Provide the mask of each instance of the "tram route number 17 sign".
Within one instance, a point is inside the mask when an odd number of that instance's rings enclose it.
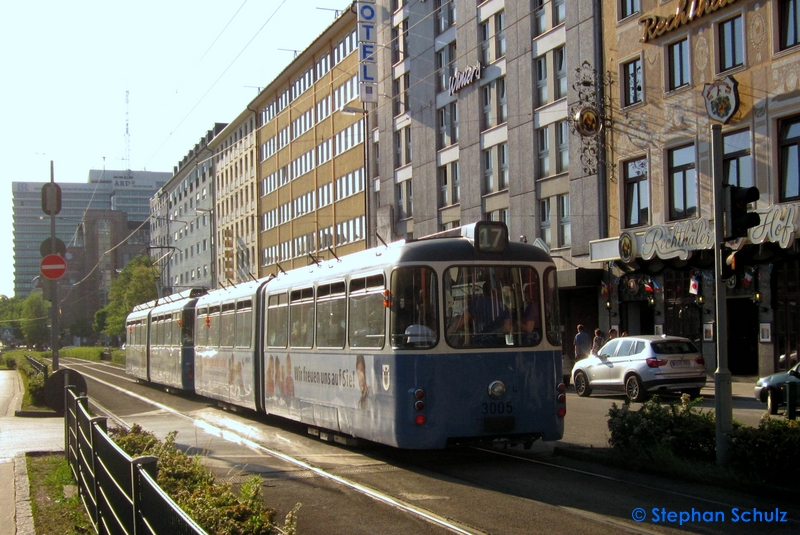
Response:
[[[58,279],[64,275],[66,271],[66,261],[60,256],[56,254],[50,254],[43,258],[40,264],[40,270],[42,275],[50,280],[54,280]]]

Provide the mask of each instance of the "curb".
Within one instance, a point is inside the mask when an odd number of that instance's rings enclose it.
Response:
[[[36,535],[35,530],[30,500],[30,493],[25,453],[19,453],[14,456],[15,488],[15,503],[16,531],[17,535]]]
[[[18,410],[14,412],[14,417],[44,418],[48,418],[53,417],[63,418],[65,415],[52,411],[30,411]]]

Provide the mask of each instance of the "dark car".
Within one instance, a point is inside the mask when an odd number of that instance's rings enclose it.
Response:
[[[792,382],[800,383],[800,362],[793,366],[788,371],[776,373],[759,379],[756,384],[755,389],[755,398],[762,402],[766,402],[769,414],[777,414],[779,407],[785,405],[785,383]]]

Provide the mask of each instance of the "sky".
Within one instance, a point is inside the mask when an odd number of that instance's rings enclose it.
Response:
[[[56,183],[87,182],[90,169],[125,169],[169,172],[216,122],[230,123],[294,58],[296,53],[305,49],[334,21],[337,13],[351,5],[349,0],[182,0],[121,2],[117,0],[80,0],[73,2],[42,0],[35,2],[5,2],[0,32],[0,154],[3,164],[0,174],[0,269],[0,294],[13,297],[13,221],[11,184],[15,181],[49,182],[51,160]]]

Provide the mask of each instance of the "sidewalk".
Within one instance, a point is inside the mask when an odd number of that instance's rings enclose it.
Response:
[[[64,450],[64,420],[60,417],[31,417],[18,412],[21,406],[22,396],[22,386],[19,374],[16,370],[0,370],[0,535],[35,535],[30,503],[27,469],[25,457],[26,452],[56,452]]]
[[[738,376],[732,378],[731,387],[733,398],[742,397],[751,400],[755,400],[755,396],[754,392],[756,383],[759,378],[755,376],[751,377]],[[715,398],[715,390],[714,375],[707,376],[706,386],[701,390],[701,394],[704,398],[711,399]]]

